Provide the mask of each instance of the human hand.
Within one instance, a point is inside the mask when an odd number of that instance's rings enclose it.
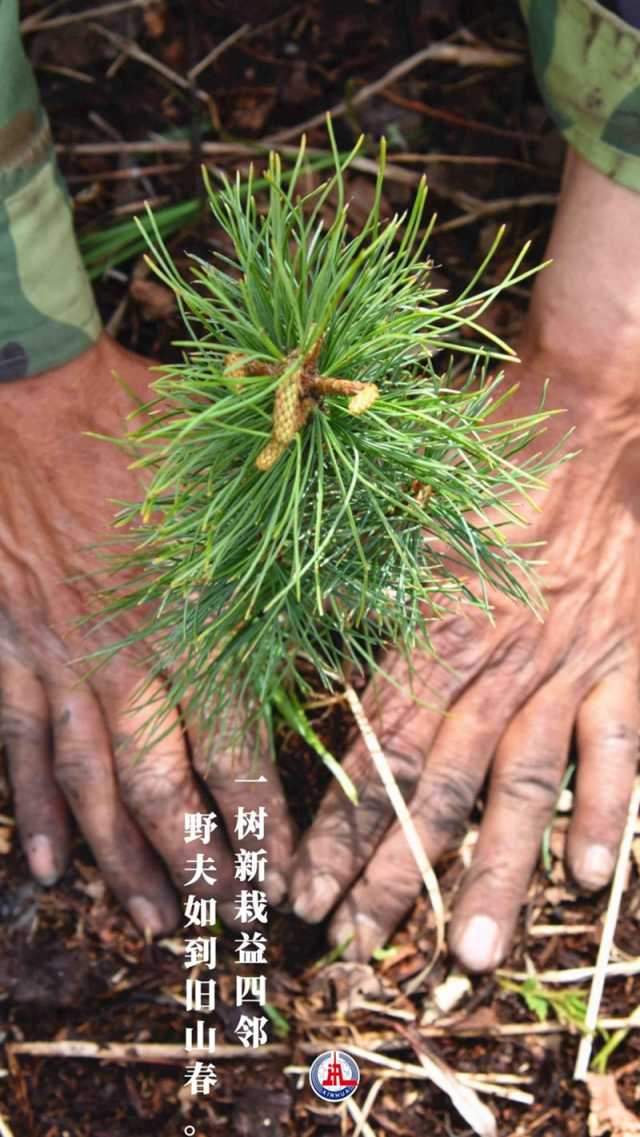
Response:
[[[548,610],[544,623],[502,596],[492,596],[495,627],[477,609],[446,619],[433,633],[434,648],[443,665],[429,658],[414,659],[413,701],[401,692],[410,686],[408,666],[397,656],[383,664],[395,681],[373,680],[363,702],[409,807],[427,854],[433,863],[464,835],[466,820],[488,773],[490,790],[473,859],[455,903],[448,941],[463,964],[474,971],[495,968],[507,951],[545,829],[553,813],[575,728],[579,755],[574,814],[568,836],[568,860],[575,878],[584,888],[598,889],[608,881],[625,821],[637,760],[640,593],[638,487],[640,468],[640,424],[637,406],[628,398],[577,402],[575,375],[529,348],[529,361],[508,376],[522,385],[508,416],[534,411],[545,375],[552,374],[551,403],[570,408],[547,432],[560,437],[569,420],[577,426],[570,446],[581,454],[555,471],[538,516],[530,509],[528,530],[511,532],[512,540],[544,541],[542,575]],[[328,932],[334,945],[353,937],[344,957],[364,959],[384,944],[421,889],[420,874],[361,738],[344,763],[361,799],[355,808],[333,783],[296,855],[290,888],[295,914],[312,922],[323,919],[337,903]],[[612,379],[607,389],[624,389]]]
[[[232,843],[236,807],[268,809],[265,840],[269,870],[265,890],[275,904],[284,893],[283,867],[292,855],[292,830],[273,764],[265,758],[248,770],[253,755],[233,756],[223,750],[211,764],[201,740],[189,733],[193,764],[177,713],[164,736],[142,759],[129,741],[145,721],[145,710],[132,708],[132,696],[145,677],[140,662],[123,651],[83,681],[88,665],[75,662],[101,643],[97,633],[81,636],[75,624],[91,607],[91,596],[100,578],[100,563],[92,546],[105,541],[117,502],[137,500],[141,489],[122,449],[86,436],[88,432],[121,437],[125,418],[136,406],[113,376],[114,371],[143,402],[150,398],[148,365],[104,335],[95,346],[76,359],[43,375],[0,386],[0,417],[2,435],[0,545],[0,738],[5,745],[20,837],[34,875],[42,884],[52,884],[66,868],[70,843],[70,810],[90,845],[108,884],[141,928],[155,934],[175,926],[180,912],[170,879],[183,886],[186,861],[201,852],[216,858],[218,880],[212,893],[225,902],[235,891],[232,851],[219,824],[210,844],[184,843],[183,813],[211,811],[201,777],[215,798],[214,809],[223,817]],[[241,784],[235,778],[267,776],[267,783]]]
[[[456,901],[448,939],[461,961],[473,970],[493,969],[506,953],[544,830],[552,815],[574,728],[579,755],[574,813],[567,844],[568,861],[579,884],[596,889],[608,882],[626,816],[637,761],[639,641],[638,488],[640,481],[640,195],[612,181],[570,150],[547,254],[554,262],[537,279],[521,349],[523,364],[507,376],[521,386],[507,413],[514,416],[536,409],[544,378],[551,376],[550,404],[567,409],[566,419],[551,420],[545,441],[574,425],[571,447],[581,454],[555,471],[539,515],[529,514],[530,529],[511,533],[514,540],[545,541],[543,577],[548,608],[545,622],[495,596],[495,627],[477,612],[447,620],[433,633],[434,646],[444,665],[416,659],[413,692],[427,707],[396,694],[397,688],[373,683],[364,700],[432,862],[460,838],[485,776],[490,773],[489,796],[471,866]],[[289,891],[298,916],[320,921],[337,904],[329,934],[336,944],[355,933],[346,957],[366,958],[386,939],[419,893],[421,881],[398,824],[392,824],[389,803],[360,741],[345,762],[362,800],[355,810],[332,785],[295,859]],[[408,686],[408,670],[397,657],[386,662],[398,686]]]

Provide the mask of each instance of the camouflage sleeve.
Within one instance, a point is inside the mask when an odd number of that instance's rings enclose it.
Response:
[[[519,0],[529,28],[529,37],[536,77],[550,113],[565,139],[587,160],[608,176],[640,193],[640,30],[597,0]],[[618,11],[626,16],[627,8],[618,0]]]
[[[0,382],[32,375],[73,358],[90,346],[100,335],[100,320],[74,235],[67,193],[55,162],[48,121],[41,106],[34,77],[19,40],[18,0],[0,0]]]

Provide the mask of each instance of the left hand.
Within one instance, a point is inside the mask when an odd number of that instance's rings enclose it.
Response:
[[[640,594],[638,497],[640,422],[633,400],[581,401],[577,375],[565,368],[558,360],[532,358],[507,378],[522,382],[510,415],[533,410],[544,374],[553,374],[551,404],[568,407],[570,414],[553,419],[542,445],[577,424],[569,446],[581,454],[554,471],[539,514],[530,511],[528,530],[513,530],[513,541],[544,541],[542,574],[548,606],[545,621],[500,596],[493,596],[495,627],[477,610],[450,617],[437,628],[432,639],[441,664],[430,658],[415,660],[414,701],[397,690],[409,687],[408,666],[397,656],[385,661],[395,680],[392,687],[374,679],[365,694],[365,706],[404,796],[410,800],[412,817],[432,864],[464,834],[467,817],[489,773],[489,794],[473,859],[455,903],[449,938],[454,952],[470,970],[493,969],[507,953],[545,828],[552,817],[574,730],[579,752],[574,814],[568,838],[568,859],[575,878],[584,888],[599,889],[609,880],[626,817],[637,760]],[[328,934],[335,945],[353,936],[344,958],[366,959],[385,942],[420,892],[421,877],[361,739],[357,741],[344,763],[359,792],[360,804],[354,808],[334,782],[295,858],[290,890],[296,914],[312,922],[323,919],[337,903]]]

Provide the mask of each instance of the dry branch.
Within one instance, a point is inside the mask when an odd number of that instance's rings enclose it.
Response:
[[[384,75],[355,92],[349,100],[341,100],[329,109],[312,116],[303,122],[270,135],[265,141],[270,145],[290,139],[318,126],[323,125],[328,114],[335,120],[347,111],[362,104],[387,86],[392,84],[425,62],[456,63],[461,67],[478,66],[511,67],[522,62],[522,54],[513,52],[499,51],[484,46],[462,45],[444,42],[439,42],[429,45],[390,68]]]
[[[553,984],[571,984],[578,983],[594,978],[596,970],[594,966],[582,967],[543,971],[534,973],[536,980],[542,983]],[[640,973],[640,958],[609,964],[606,969],[606,978],[621,977],[629,977]],[[532,977],[533,973],[500,969],[496,974],[519,982],[523,982]]]
[[[437,878],[410,813],[377,737],[367,717],[358,695],[351,685],[347,684],[345,688],[346,697],[374,766],[385,788],[424,883],[433,909],[436,926],[436,943],[431,966],[443,951],[445,935],[444,929],[445,919],[444,905]]]
[[[638,812],[640,808],[640,778],[637,778],[632,794],[624,833],[621,841],[614,875],[610,891],[609,899],[585,1017],[586,1032],[580,1042],[573,1076],[578,1080],[586,1080],[598,1018],[598,1014],[608,970],[608,966],[625,885],[625,881]]]
[[[22,35],[65,26],[75,23],[105,17],[132,8],[145,8],[151,6],[157,0],[114,0],[108,3],[80,11],[47,18],[45,13],[35,13],[21,21],[20,28]]]
[[[255,1049],[248,1049],[241,1045],[223,1044],[216,1047],[213,1056],[208,1049],[186,1051],[184,1047],[177,1044],[166,1044],[114,1042],[99,1043],[81,1040],[64,1040],[9,1043],[6,1048],[10,1058],[24,1055],[32,1057],[78,1059],[94,1059],[113,1062],[158,1064],[163,1065],[180,1065],[195,1059],[220,1060],[243,1058],[262,1058],[276,1056],[287,1056],[291,1050],[286,1044],[274,1043]]]
[[[195,65],[188,72],[188,78],[193,82],[197,77],[234,44],[248,33],[251,28],[251,23],[245,23],[216,45]]]

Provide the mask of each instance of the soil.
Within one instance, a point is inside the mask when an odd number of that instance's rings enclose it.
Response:
[[[527,59],[525,33],[514,0],[363,0],[293,4],[248,0],[241,6],[196,0],[141,6],[134,2],[95,16],[89,3],[22,4],[26,48],[34,63],[72,196],[78,232],[85,236],[132,217],[146,197],[158,207],[200,197],[200,161],[232,172],[239,159],[207,153],[207,144],[260,141],[298,124],[345,99],[347,111],[335,121],[339,145],[348,147],[362,130],[367,136],[365,154],[375,157],[377,135],[386,133],[395,170],[384,191],[389,212],[406,207],[415,177],[426,169],[438,222],[430,246],[435,275],[455,290],[479,263],[503,221],[509,229],[490,275],[503,273],[526,239],[533,242],[530,265],[541,259],[558,187],[563,148],[537,92]],[[328,950],[324,926],[308,927],[289,915],[273,913],[270,929],[270,997],[285,1025],[272,1038],[287,1050],[217,1062],[220,1084],[208,1100],[185,1093],[181,1062],[159,1064],[7,1054],[8,1077],[0,1079],[1,1137],[210,1137],[214,1134],[325,1137],[353,1132],[354,1124],[314,1097],[304,1077],[289,1072],[341,1038],[371,1048],[374,1036],[386,1039],[386,1052],[416,1065],[425,1046],[459,1072],[516,1076],[529,1104],[486,1096],[502,1134],[577,1137],[587,1132],[589,1101],[586,1085],[572,1081],[577,1032],[534,1033],[538,1020],[519,995],[505,992],[494,976],[475,977],[450,1014],[436,1006],[453,961],[444,957],[410,996],[404,988],[430,961],[435,931],[427,900],[423,897],[394,937],[395,954],[366,966],[319,962]],[[182,942],[177,936],[146,944],[105,889],[86,846],[78,837],[71,866],[59,885],[47,891],[32,882],[14,830],[7,786],[0,795],[0,1042],[65,1041],[178,1044],[184,1036]],[[593,965],[607,896],[581,897],[565,878],[561,856],[567,817],[559,814],[552,837],[550,874],[541,866],[534,877],[508,969],[563,969]],[[101,274],[94,284],[104,321],[125,345],[159,360],[169,360],[180,323],[170,296],[147,278],[138,253]],[[460,1137],[471,1132],[444,1094],[430,1082],[399,1077],[383,1083],[367,1122],[374,1134],[401,1137]],[[431,63],[419,65],[363,102],[353,103],[356,92],[429,43],[452,37],[459,44],[476,38],[498,50],[521,52],[521,63],[507,68]],[[284,730],[279,754],[292,807],[302,824],[308,824],[326,781],[316,757]],[[631,1030],[609,1061],[625,1105],[639,1109],[640,1032]],[[640,884],[637,844],[615,942],[618,959],[637,956]],[[167,240],[174,256],[220,248],[220,237],[201,210]],[[222,942],[218,969],[218,1039],[235,1044],[231,949]],[[640,1004],[640,976],[609,979],[601,1013],[624,1018]],[[495,304],[492,326],[509,341],[516,335],[529,294],[528,282]],[[354,172],[349,183],[354,226],[366,211],[373,191],[369,174]],[[251,26],[190,84],[175,81],[244,23]],[[463,872],[463,852],[452,853],[438,871],[447,907]],[[317,715],[316,727],[338,753],[345,736],[345,720],[335,711]],[[165,70],[122,50],[133,42]],[[367,1091],[379,1070],[362,1060],[363,1083]],[[533,1024],[530,1033],[506,1034],[500,1024]],[[325,148],[322,127],[309,130],[310,145]],[[138,141],[156,141],[157,149],[137,151]],[[109,152],[86,152],[95,143],[106,144]],[[84,14],[77,22],[58,22],[71,13]],[[167,137],[183,149],[163,150]],[[562,934],[534,930],[562,925]]]

